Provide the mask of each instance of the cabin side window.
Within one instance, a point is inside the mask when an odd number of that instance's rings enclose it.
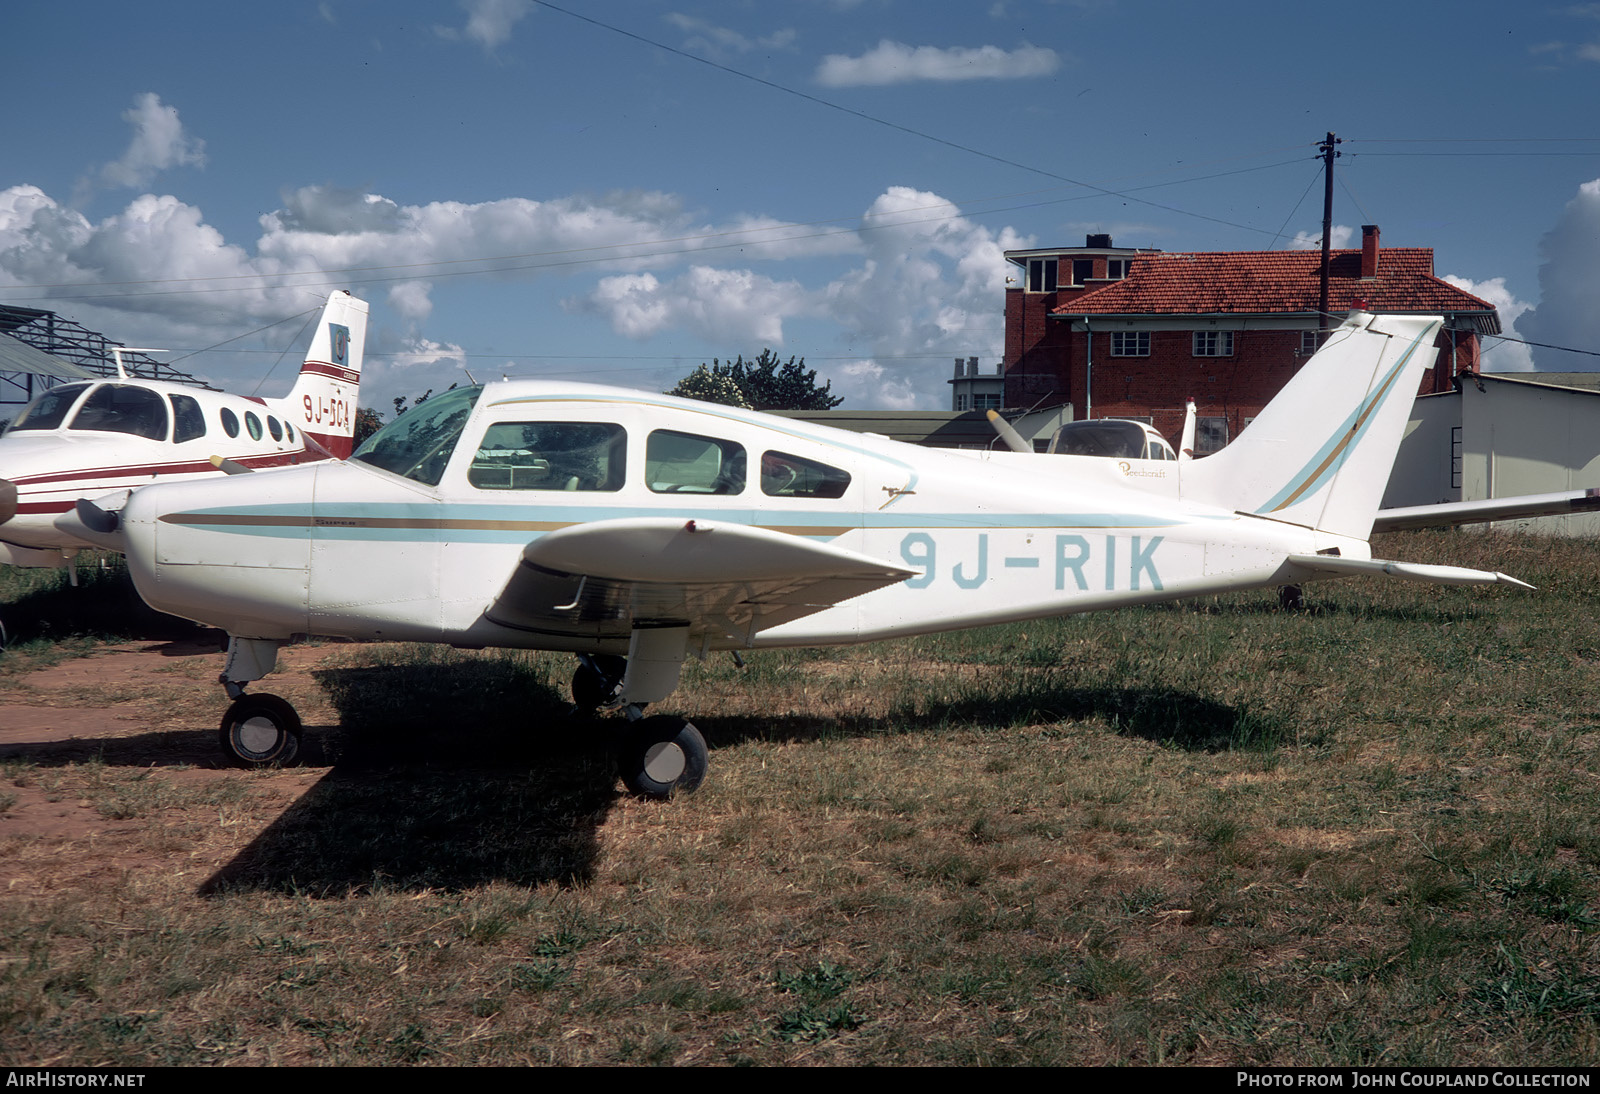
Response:
[[[204,437],[207,431],[203,411],[198,401],[189,396],[172,393],[169,397],[174,415],[174,427],[173,442],[179,443]]]
[[[650,433],[647,441],[645,471],[646,482],[651,492],[732,495],[743,492],[746,476],[746,456],[744,447],[735,442],[669,430],[657,430]]]
[[[282,427],[280,423],[274,416],[268,415],[266,419],[268,432],[274,442],[278,442],[282,440]]]
[[[32,429],[51,430],[59,428],[76,401],[90,385],[84,384],[70,384],[52,388],[36,398],[10,426],[8,432]]]
[[[468,481],[478,489],[503,490],[617,491],[623,486],[626,455],[626,433],[621,425],[606,423],[534,421],[490,424],[468,469]]]
[[[810,459],[778,451],[767,451],[762,455],[761,470],[761,491],[768,496],[832,499],[842,497],[849,485],[852,478],[848,472]]]
[[[237,415],[229,408],[225,407],[220,410],[220,420],[225,434],[230,438],[237,438],[240,431],[240,425]]]
[[[247,411],[245,414],[245,425],[250,438],[257,441],[261,440],[263,436],[263,431],[261,422],[258,416],[253,412]]]
[[[122,384],[104,384],[91,392],[73,419],[70,428],[76,430],[120,433],[155,440],[165,440],[168,435],[168,415],[166,405],[160,395],[145,388]]]

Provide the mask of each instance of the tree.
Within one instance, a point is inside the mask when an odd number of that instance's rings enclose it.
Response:
[[[828,410],[840,405],[845,400],[831,395],[831,380],[819,387],[816,382],[816,372],[805,368],[804,359],[792,356],[784,363],[767,347],[756,359],[746,363],[740,354],[733,363],[723,363],[715,357],[710,367],[703,364],[692,374],[681,381],[669,394],[761,410]],[[730,397],[729,385],[739,398]]]
[[[355,416],[353,445],[357,448],[383,425],[383,414],[369,407],[359,407]]]
[[[713,371],[703,364],[681,381],[666,394],[702,401],[745,408],[750,406],[736,382],[723,370]]]

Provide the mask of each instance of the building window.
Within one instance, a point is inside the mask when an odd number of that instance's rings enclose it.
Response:
[[[973,410],[999,409],[1002,404],[1002,396],[998,394],[975,394],[972,398]]]
[[[1027,269],[1027,292],[1053,292],[1057,291],[1058,269],[1058,259],[1029,259]]]
[[[955,401],[955,410],[959,412],[968,410],[968,396],[964,394],[957,394]]]
[[[1126,259],[1109,259],[1107,263],[1107,278],[1111,280],[1118,280],[1125,279],[1128,275],[1130,262]]]
[[[1076,286],[1082,285],[1093,277],[1093,259],[1075,259],[1072,263],[1072,284]]]
[[[1201,454],[1210,454],[1221,450],[1228,442],[1226,418],[1221,416],[1206,416],[1196,418],[1196,453]]]
[[[1113,331],[1111,335],[1111,356],[1116,357],[1148,357],[1150,353],[1150,331]]]
[[[1300,332],[1300,346],[1299,353],[1303,356],[1309,356],[1315,354],[1319,347],[1319,330],[1305,330]]]
[[[1204,357],[1232,356],[1234,352],[1234,331],[1195,331],[1193,335],[1193,357]]]

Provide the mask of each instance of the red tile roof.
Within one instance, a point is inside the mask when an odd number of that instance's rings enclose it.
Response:
[[[1319,303],[1321,254],[1316,249],[1254,252],[1165,253],[1133,257],[1127,279],[1085,292],[1053,310],[1054,315],[1116,315],[1316,312]],[[1331,251],[1329,311],[1350,311],[1359,300],[1367,311],[1423,313],[1484,312],[1474,325],[1487,334],[1501,330],[1493,305],[1432,275],[1433,248],[1380,248],[1377,277],[1360,278],[1362,252],[1358,248]]]

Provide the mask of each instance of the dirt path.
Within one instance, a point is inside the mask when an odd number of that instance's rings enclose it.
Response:
[[[216,681],[224,658],[214,642],[126,642],[12,678],[0,695],[0,849],[0,889],[64,884],[68,879],[21,867],[53,858],[68,875],[149,863],[151,819],[171,803],[209,796],[228,797],[226,783],[244,780],[252,791],[289,803],[328,771],[314,764],[282,771],[248,772],[226,765],[217,742],[217,726],[228,701]],[[307,726],[330,725],[336,716],[311,674],[336,647],[298,646],[280,651],[280,671],[272,676],[272,690],[292,696]]]

